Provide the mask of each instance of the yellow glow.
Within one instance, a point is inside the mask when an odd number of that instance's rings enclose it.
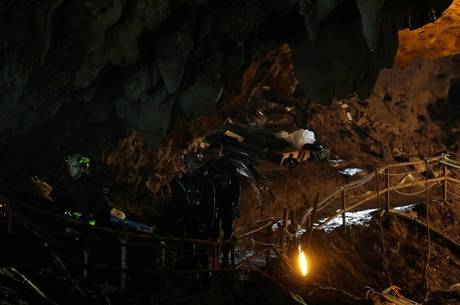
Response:
[[[309,270],[308,269],[308,262],[305,254],[303,250],[300,250],[299,255],[299,264],[300,270],[302,275],[305,276],[307,275]]]

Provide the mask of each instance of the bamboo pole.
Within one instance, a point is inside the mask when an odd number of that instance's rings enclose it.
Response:
[[[311,218],[311,224],[309,228],[309,231],[307,244],[306,251],[308,251],[310,247],[313,233],[313,226],[316,214],[317,207],[319,202],[319,192],[316,194],[314,206]]]
[[[376,190],[377,206],[380,208],[378,209],[382,208],[380,206],[380,187],[379,183],[380,177],[380,171],[377,171],[376,180]]]
[[[125,270],[129,269],[128,268],[128,254],[127,243],[128,237],[126,236],[125,238],[121,238],[120,241],[120,248],[121,252],[120,263],[120,267],[122,271],[120,273],[120,284],[121,290],[125,290],[127,286],[128,276],[127,272]]]
[[[447,180],[456,184],[460,184],[460,180],[458,179],[453,178],[448,176],[447,179]]]
[[[6,203],[7,205],[7,211],[8,215],[7,224],[7,232],[10,233],[12,232],[12,227],[13,215],[13,211],[11,207],[10,202],[7,201]]]
[[[291,220],[290,233],[293,235],[295,235],[296,231],[296,210],[293,208],[291,211]]]
[[[386,178],[385,176],[386,186],[386,211],[389,211],[390,209],[390,168],[386,168],[385,170]]]
[[[230,257],[231,267],[234,268],[235,266],[235,252],[234,241],[232,240],[230,247]]]
[[[341,194],[342,212],[342,224],[345,231],[346,229],[346,210],[346,202],[345,193],[345,189],[343,189]]]
[[[287,225],[288,212],[287,207],[284,207],[283,212],[283,218],[282,222],[281,227],[279,230],[279,234],[280,248],[282,252],[283,253],[284,253],[285,243],[285,232]]]
[[[83,261],[84,265],[83,272],[83,277],[86,281],[88,278],[88,270],[87,266],[89,265],[89,243],[87,240],[84,245],[83,252]]]
[[[446,203],[447,203],[448,186],[447,167],[445,164],[442,165],[443,169],[443,174],[444,178],[443,185],[443,202]]]

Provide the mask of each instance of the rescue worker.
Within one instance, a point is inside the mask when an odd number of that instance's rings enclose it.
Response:
[[[111,213],[111,209],[106,200],[102,189],[98,188],[96,182],[89,176],[90,159],[78,154],[74,154],[65,159],[69,176],[66,186],[60,190],[56,190],[46,182],[36,177],[32,177],[32,181],[37,191],[37,194],[42,198],[55,203],[54,209],[80,221],[87,222],[92,225],[97,224],[108,224]],[[115,209],[111,214],[122,212]]]
[[[228,259],[231,248],[231,240],[233,232],[233,223],[238,215],[239,207],[240,188],[238,176],[236,170],[231,161],[221,157],[221,158],[214,163],[212,169],[211,168],[212,173],[215,195],[216,216],[213,225],[213,232],[212,239],[217,241],[221,229],[223,233],[222,260],[221,264],[223,268],[228,267]]]
[[[215,209],[212,227],[212,239],[217,240],[222,229],[223,235],[222,259],[221,264],[223,268],[228,267],[229,263],[229,255],[231,248],[231,239],[233,231],[234,222],[239,212],[239,206],[240,188],[238,175],[235,167],[230,159],[224,156],[222,146],[218,144],[211,144],[207,152],[214,158],[204,166],[206,171],[211,178],[215,195]]]
[[[206,158],[196,154],[189,154],[182,156],[188,172],[179,179],[174,179],[173,190],[173,200],[168,212],[168,219],[174,219],[175,225],[171,226],[172,231],[181,227],[183,231],[181,235],[189,238],[218,241],[222,230],[224,244],[222,250],[223,254],[221,264],[224,268],[228,266],[228,260],[231,247],[230,243],[233,231],[233,224],[238,212],[239,202],[239,181],[236,170],[230,159],[224,156],[222,152],[222,146],[217,144],[211,144],[206,153]],[[201,267],[208,267],[209,251],[204,251],[202,247],[195,247],[200,253],[198,260]]]

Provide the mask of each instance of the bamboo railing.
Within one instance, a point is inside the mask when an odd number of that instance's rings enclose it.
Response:
[[[437,184],[442,185],[442,200],[446,203],[449,192],[448,189],[448,183],[452,183],[456,185],[460,185],[460,180],[450,176],[455,172],[454,169],[460,169],[460,163],[450,159],[445,155],[441,155],[430,159],[421,160],[391,164],[381,167],[370,174],[358,180],[354,181],[339,188],[320,202],[318,204],[317,211],[324,210],[340,200],[340,208],[330,215],[323,221],[315,226],[316,230],[323,228],[336,218],[342,215],[342,225],[346,227],[346,214],[361,207],[367,203],[376,200],[379,208],[388,211],[392,209],[391,198],[391,192],[423,185],[424,189],[420,193],[424,192],[428,195],[428,190]],[[353,191],[359,191],[360,187],[373,181],[374,179],[375,188],[371,195],[360,194],[363,198],[351,204],[347,204],[349,198],[347,194]],[[425,179],[415,181],[408,183],[399,183],[392,185],[391,176],[404,176],[415,173],[419,174],[425,172]],[[300,224],[304,225],[313,212],[311,208],[304,213]],[[420,168],[410,172],[395,172],[396,168],[405,170],[409,167]],[[383,207],[380,204],[380,198],[385,198],[385,203]],[[439,166],[439,172],[435,174],[433,168]],[[380,181],[383,175],[385,181]],[[429,178],[430,174],[434,177]]]

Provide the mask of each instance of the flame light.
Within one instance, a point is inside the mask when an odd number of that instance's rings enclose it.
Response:
[[[299,249],[299,258],[298,256],[299,267],[302,275],[305,276],[307,275],[309,271],[308,268],[308,262],[305,254],[303,250]]]

